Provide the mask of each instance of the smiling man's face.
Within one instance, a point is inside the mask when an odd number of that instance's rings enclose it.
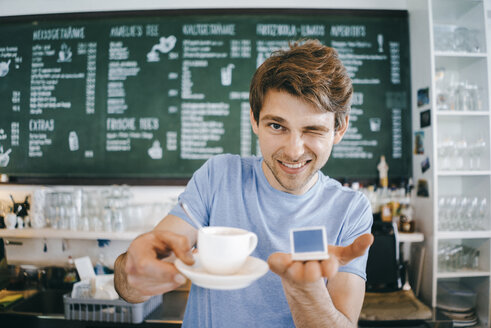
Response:
[[[293,194],[304,194],[315,184],[318,178],[317,172],[325,165],[330,155],[333,145],[339,143],[347,128],[348,124],[342,129],[335,131],[335,117],[333,112],[322,112],[311,104],[286,92],[275,90],[269,90],[266,95],[263,106],[260,113],[259,122],[255,121],[251,113],[251,122],[254,132],[258,137],[261,150],[264,159],[262,168],[269,183],[276,189]]]

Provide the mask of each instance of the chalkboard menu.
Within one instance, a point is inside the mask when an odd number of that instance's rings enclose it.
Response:
[[[64,178],[187,178],[211,156],[223,153],[232,153],[246,156],[260,154],[255,136],[250,128],[248,94],[250,80],[257,67],[275,50],[288,47],[288,42],[304,38],[315,38],[337,50],[353,81],[354,87],[350,127],[342,142],[336,146],[324,170],[329,176],[348,178],[376,178],[380,156],[384,154],[390,167],[389,177],[407,178],[411,173],[411,126],[409,46],[407,13],[402,11],[275,10],[194,10],[57,15],[4,18],[0,21],[0,172],[13,176]]]

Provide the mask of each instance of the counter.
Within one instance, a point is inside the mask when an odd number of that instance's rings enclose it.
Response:
[[[39,315],[14,313],[8,310],[0,310],[0,318],[1,326],[6,328],[15,327],[50,328],[69,328],[116,327],[151,328],[176,328],[181,327],[189,291],[183,290],[177,290],[163,295],[163,302],[158,308],[148,315],[144,322],[137,324],[128,324],[104,322],[65,320],[63,315],[51,315],[47,316]],[[411,327],[437,327],[441,328],[448,327],[453,327],[451,320],[434,309],[432,318],[426,322],[419,325],[415,324]],[[366,322],[360,322],[360,327],[377,327],[381,322]],[[400,327],[400,322],[392,322],[394,325],[390,322],[386,322],[383,327]]]
[[[5,328],[16,327],[51,328],[64,328],[68,327],[73,328],[106,327],[135,327],[150,328],[154,327],[167,328],[181,327],[183,317],[188,295],[188,292],[184,290],[177,290],[163,295],[163,302],[158,308],[148,315],[144,322],[137,324],[128,324],[105,322],[65,320],[64,315],[42,315],[30,313],[23,313],[13,312],[10,307],[5,310],[0,310],[0,321]]]

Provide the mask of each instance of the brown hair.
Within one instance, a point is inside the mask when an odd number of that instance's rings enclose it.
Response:
[[[268,90],[273,89],[287,92],[312,104],[323,111],[329,111],[335,114],[335,126],[336,130],[345,126],[345,119],[350,110],[350,102],[353,91],[351,80],[335,49],[323,45],[317,40],[307,40],[303,43],[297,42],[290,44],[290,49],[276,51],[257,69],[252,79],[250,87],[250,105],[256,122],[258,123],[261,109],[263,105],[265,96]]]

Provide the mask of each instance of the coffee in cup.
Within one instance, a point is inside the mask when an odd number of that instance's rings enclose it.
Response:
[[[217,227],[204,227],[198,230],[198,239],[197,243],[200,263],[206,271],[213,274],[226,275],[234,274],[241,269],[248,257],[253,251],[257,244],[257,235],[249,231],[237,228],[215,226]]]

